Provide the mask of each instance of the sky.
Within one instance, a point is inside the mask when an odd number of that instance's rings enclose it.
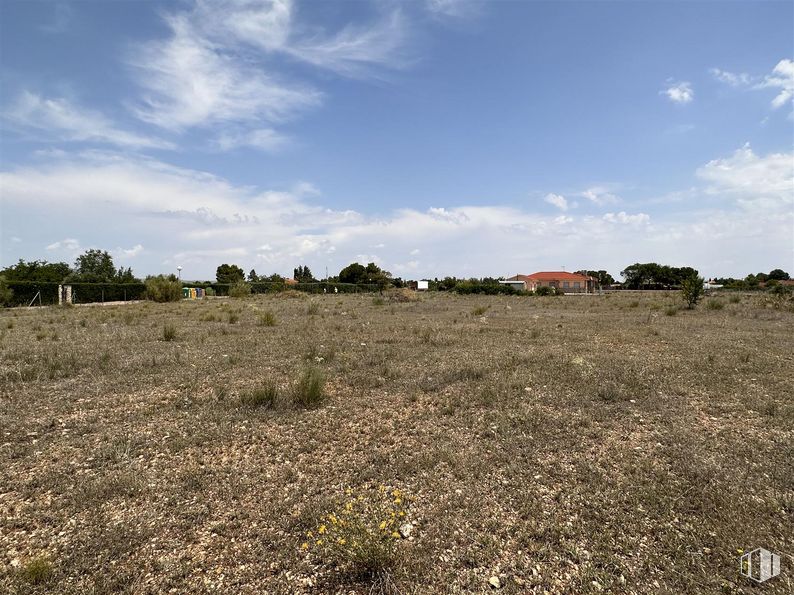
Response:
[[[634,261],[696,267],[705,277],[736,276],[782,268],[794,274],[794,2],[744,2],[376,0],[368,1],[231,0],[35,2],[4,0],[0,3],[0,267],[23,259],[71,262],[87,248],[102,248],[139,276],[181,271],[185,279],[211,279],[220,263],[290,276],[294,267],[305,264],[320,278],[352,262],[374,262],[400,278],[507,276],[547,270],[605,269],[615,276]]]

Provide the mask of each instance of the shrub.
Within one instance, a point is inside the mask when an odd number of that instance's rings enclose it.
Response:
[[[678,306],[673,305],[666,308],[665,309],[665,315],[670,316],[675,316],[678,312],[679,309]]]
[[[374,306],[383,306],[385,303],[384,299],[381,297],[374,297],[372,301]]]
[[[741,302],[741,296],[737,294],[733,295],[729,298],[730,303],[736,304]]]
[[[238,313],[233,311],[229,311],[228,314],[228,323],[231,324],[236,324],[239,320],[239,315]]]
[[[269,409],[275,407],[278,396],[278,387],[273,383],[269,382],[264,385],[249,392],[245,392],[240,395],[240,402],[242,406],[250,408],[265,408]]]
[[[356,494],[352,489],[346,489],[344,501],[331,511],[321,516],[307,533],[301,549],[310,552],[324,561],[340,567],[357,577],[383,585],[390,583],[390,572],[395,564],[398,551],[397,544],[400,539],[409,535],[413,528],[408,521],[408,498],[398,489],[390,489],[382,485],[377,490],[373,487]]]
[[[265,326],[272,327],[276,325],[276,320],[274,314],[270,311],[266,311],[258,316],[258,326]]]
[[[718,299],[711,299],[706,302],[707,309],[712,310],[722,310],[724,307],[724,302]]]
[[[389,289],[384,292],[384,296],[391,302],[414,302],[419,300],[418,292],[407,288],[395,288],[393,289]]]
[[[45,583],[51,579],[54,572],[51,562],[46,557],[38,557],[32,559],[23,566],[20,571],[22,577],[25,582],[35,585],[39,585]]]
[[[322,372],[315,368],[307,368],[295,386],[293,392],[293,404],[305,408],[310,408],[320,405],[325,398],[324,389],[324,378]]]
[[[8,306],[12,305],[13,295],[13,290],[9,288],[5,277],[0,276],[0,307],[4,306]]]
[[[239,281],[230,287],[228,293],[229,297],[236,298],[243,298],[247,297],[251,295],[251,285],[243,281]]]
[[[150,276],[146,278],[145,283],[146,288],[145,293],[146,299],[158,302],[172,302],[182,300],[182,283],[172,275],[167,276],[163,275],[157,276]]]
[[[177,333],[175,325],[169,323],[163,326],[163,332],[162,336],[164,341],[169,342],[174,341]]]
[[[681,294],[683,299],[687,305],[687,308],[692,309],[697,305],[704,293],[704,281],[702,277],[694,276],[694,275],[684,279],[681,284]]]
[[[307,307],[307,314],[310,315],[316,315],[319,311],[319,304],[316,302],[311,302]]]
[[[547,286],[540,286],[535,289],[535,295],[539,296],[543,296],[558,295],[558,294],[555,288]]]
[[[478,306],[472,310],[472,315],[475,316],[482,316],[489,308],[489,306]]]

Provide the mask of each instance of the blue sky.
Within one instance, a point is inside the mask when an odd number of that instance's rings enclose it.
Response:
[[[263,273],[289,274],[298,263],[333,273],[352,261],[374,261],[400,277],[509,275],[544,270],[607,269],[615,275],[635,260],[694,266],[707,276],[740,275],[780,267],[794,273],[794,4],[786,2],[473,2],[457,0],[329,2],[280,0],[15,2],[0,3],[0,232],[0,266],[22,259],[72,260],[87,247],[105,248],[140,275],[172,271],[181,264],[186,278],[211,278],[217,265],[227,261]]]

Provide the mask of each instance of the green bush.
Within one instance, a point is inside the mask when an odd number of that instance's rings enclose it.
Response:
[[[307,368],[299,380],[294,387],[293,394],[293,404],[300,407],[307,408],[317,407],[325,399],[324,388],[324,378],[322,372],[315,368]]]
[[[12,305],[13,295],[13,291],[8,285],[4,276],[0,276],[0,306],[8,306]]]
[[[145,279],[145,284],[146,288],[145,293],[146,299],[158,302],[174,302],[182,299],[182,283],[172,275],[167,276],[163,275],[157,276],[150,276]]]
[[[275,407],[278,396],[278,387],[273,383],[269,382],[262,386],[251,391],[240,394],[240,402],[242,406],[250,408],[265,408],[269,409]]]
[[[23,580],[28,583],[34,585],[40,585],[46,583],[52,578],[54,571],[51,563],[47,558],[41,557],[32,559],[19,570]]]
[[[175,341],[177,332],[176,327],[172,324],[166,324],[163,328],[163,340],[167,342]]]
[[[258,326],[265,326],[272,327],[276,325],[276,320],[274,314],[270,311],[266,311],[258,316]]]
[[[241,281],[236,283],[230,287],[228,295],[233,298],[243,298],[247,297],[251,295],[251,285],[245,282]]]
[[[712,310],[722,310],[724,307],[724,302],[718,299],[709,299],[706,304],[707,309]]]
[[[540,286],[535,289],[535,295],[539,296],[543,296],[558,295],[557,289],[552,287],[546,286]]]
[[[675,316],[678,312],[679,309],[678,306],[668,306],[665,310],[665,314],[668,316]]]
[[[684,279],[681,284],[681,295],[686,304],[689,309],[693,309],[700,300],[704,293],[704,281],[702,277],[694,276],[694,275]]]
[[[741,302],[741,296],[737,294],[733,295],[729,298],[730,303],[736,304]]]

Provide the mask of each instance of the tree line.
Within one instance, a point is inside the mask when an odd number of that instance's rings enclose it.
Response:
[[[0,302],[10,303],[9,284],[32,283],[68,284],[72,283],[129,285],[136,284],[154,286],[173,284],[168,291],[173,295],[181,285],[174,275],[147,276],[143,281],[134,275],[131,268],[116,267],[109,252],[91,248],[78,256],[73,265],[62,262],[51,263],[43,260],[26,261],[22,259],[0,271]],[[620,272],[625,289],[681,289],[692,280],[702,280],[697,270],[689,266],[677,267],[652,262],[631,264]],[[342,268],[337,275],[325,277],[321,282],[330,283],[376,286],[380,289],[405,287],[408,282],[371,262],[366,265],[355,262]],[[448,276],[428,280],[429,289],[462,293],[504,294],[519,293],[516,289],[500,283],[505,277],[460,278]],[[279,274],[261,275],[252,268],[246,276],[244,269],[235,264],[223,263],[216,268],[216,281],[217,285],[239,286],[237,290],[250,290],[250,284],[270,283],[284,285],[289,281]],[[718,278],[713,281],[730,289],[749,290],[772,286],[791,278],[787,272],[778,268],[766,273],[751,274],[743,279]],[[293,280],[300,284],[320,283],[308,265],[301,264],[293,269]],[[583,270],[575,272],[595,278],[600,287],[615,285],[615,279],[605,270]]]

